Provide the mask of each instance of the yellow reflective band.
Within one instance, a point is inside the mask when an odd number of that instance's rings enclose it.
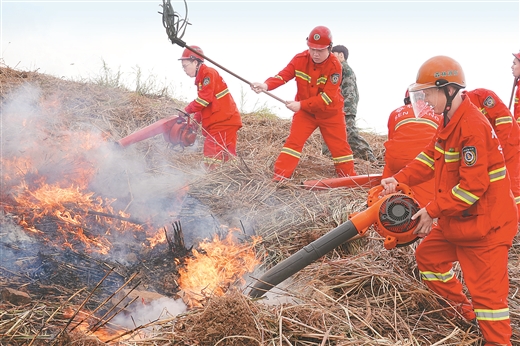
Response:
[[[441,153],[442,154],[446,153],[444,152],[444,148],[440,146],[440,145],[437,141],[435,144],[435,150]]]
[[[460,187],[458,183],[456,186],[452,188],[452,194],[456,197],[469,205],[472,205],[480,199],[476,196],[468,191],[465,190],[461,188]]]
[[[445,161],[446,162],[455,162],[460,161],[460,154],[459,152],[455,152],[445,151],[444,155]]]
[[[479,112],[480,110],[482,114],[483,113],[485,116],[487,114],[487,110],[484,108],[479,108]]]
[[[353,161],[353,155],[349,155],[345,156],[339,157],[332,157],[334,164],[346,163],[345,162]]]
[[[508,116],[505,116],[505,117],[496,118],[495,121],[495,125],[497,126],[501,124],[508,124],[513,122],[513,121],[512,117]]]
[[[201,105],[205,107],[207,107],[209,104],[210,103],[204,100],[205,99],[197,98],[195,101]]]
[[[323,92],[319,95],[321,95],[321,97],[324,101],[326,105],[330,105],[332,103],[332,99],[330,99],[326,93]]]
[[[450,280],[454,277],[454,273],[452,269],[448,272],[444,273],[437,273],[428,271],[422,272],[424,271],[420,271],[420,275],[422,280],[425,281],[439,281],[446,282]]]
[[[226,89],[215,95],[217,99],[219,99],[228,94],[229,92],[229,91],[226,87]]]
[[[429,167],[433,170],[434,170],[434,159],[430,157],[423,152],[422,152],[418,154],[418,155],[415,159],[423,163]]]
[[[295,72],[295,76],[304,80],[310,83],[311,81],[311,77],[303,72],[301,71],[296,70]]]
[[[509,308],[506,308],[502,309],[495,310],[487,309],[474,309],[476,316],[477,320],[496,321],[500,321],[509,319]]]
[[[287,82],[284,80],[283,79],[281,76],[277,75],[276,74],[275,78],[279,79],[283,81],[284,81],[285,84]]]
[[[204,157],[203,159],[204,163],[212,164],[221,163],[222,163],[222,160],[216,158],[208,157]]]
[[[283,147],[281,151],[281,153],[285,153],[286,154],[297,158],[300,159],[301,155],[301,153],[297,151],[287,147]]]
[[[317,85],[321,84],[325,84],[327,81],[327,77],[323,76],[321,77],[319,77],[317,81]]]
[[[506,167],[501,167],[501,168],[494,170],[488,173],[490,178],[490,182],[493,182],[506,178]]]
[[[515,198],[515,202],[516,204],[520,204],[520,196],[516,196]]]
[[[401,121],[397,123],[394,129],[395,130],[396,130],[401,126],[412,123],[420,124],[424,124],[432,127],[436,129],[438,128],[438,124],[433,121],[429,119],[419,118],[410,118],[402,120]]]

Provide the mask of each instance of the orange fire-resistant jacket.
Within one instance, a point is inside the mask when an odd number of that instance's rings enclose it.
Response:
[[[338,112],[344,117],[343,106],[343,97],[340,90],[342,71],[342,66],[338,59],[332,54],[322,64],[315,64],[310,56],[308,50],[296,55],[287,66],[274,77],[268,78],[265,82],[268,86],[268,90],[274,89],[286,83],[296,77],[297,88],[296,101],[300,101],[302,110],[319,118],[338,116]]]
[[[346,128],[343,107],[343,98],[340,87],[341,83],[342,67],[338,59],[332,54],[323,62],[319,64],[314,63],[308,50],[294,56],[287,66],[274,77],[268,78],[265,82],[270,90],[274,89],[295,78],[297,85],[297,92],[295,100],[300,102],[302,108],[294,114],[290,133],[274,166],[275,179],[279,177],[289,178],[297,166],[304,143],[314,130],[319,126],[322,135],[331,153],[338,176],[355,175],[352,151],[347,141]]]
[[[201,63],[194,83],[197,87],[197,98],[186,106],[185,111],[188,113],[195,113],[200,111],[202,115],[201,118],[203,128],[208,130],[217,125],[220,127],[235,126],[241,127],[242,125],[240,114],[236,105],[228,89],[227,85],[216,70]]]
[[[499,97],[493,91],[486,89],[481,88],[466,92],[473,104],[479,108],[479,109],[489,121],[495,132],[500,142],[511,182],[511,189],[515,198],[515,201],[520,212],[520,128],[507,107]]]
[[[224,161],[228,160],[236,154],[237,132],[242,126],[241,116],[225,82],[216,70],[201,63],[195,79],[195,84],[197,87],[197,98],[185,107],[186,113],[195,113],[194,119],[202,124],[203,129],[202,133],[206,138],[203,149],[205,166],[211,169],[216,167]]]
[[[412,186],[434,177],[435,181],[435,199],[426,205],[426,209],[431,218],[439,218],[438,223],[448,241],[462,245],[480,240],[488,236],[511,241],[517,230],[517,210],[510,188],[510,182],[507,177],[504,159],[500,149],[500,144],[489,122],[484,116],[470,101],[469,97],[462,95],[463,101],[446,126],[442,125],[429,145],[408,165],[393,177],[399,182]],[[514,223],[510,223],[513,217]]]
[[[435,115],[430,107],[418,119],[415,115],[411,104],[396,108],[390,115],[388,121],[388,140],[384,143],[385,149],[385,164],[382,176],[384,178],[392,176],[398,172],[414,159],[429,143],[437,131],[437,129],[442,121],[442,115]],[[434,192],[434,178],[412,187],[411,186],[415,198],[421,206],[425,206],[429,201],[433,200]]]

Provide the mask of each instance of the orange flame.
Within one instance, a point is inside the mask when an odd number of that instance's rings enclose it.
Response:
[[[179,286],[188,297],[184,297],[188,302],[189,305],[199,305],[195,301],[202,301],[208,296],[213,295],[222,296],[232,284],[238,283],[242,284],[246,281],[242,278],[246,273],[251,272],[260,262],[255,253],[254,247],[262,239],[259,237],[252,237],[252,243],[237,244],[234,238],[234,233],[240,231],[237,229],[230,229],[225,239],[221,240],[216,234],[211,241],[206,240],[199,244],[200,251],[193,250],[193,258],[186,258],[185,267],[179,270]]]

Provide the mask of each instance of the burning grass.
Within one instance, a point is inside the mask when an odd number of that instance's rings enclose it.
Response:
[[[376,232],[344,244],[298,273],[267,295],[268,299],[250,300],[246,289],[235,276],[223,286],[223,295],[208,294],[202,302],[184,312],[127,326],[98,319],[110,308],[104,300],[122,286],[159,293],[172,298],[179,289],[177,281],[179,260],[151,246],[151,235],[141,235],[144,225],[156,229],[154,244],[166,231],[173,218],[183,220],[185,240],[199,250],[203,235],[193,232],[193,224],[202,224],[208,234],[230,229],[240,230],[235,237],[249,250],[254,239],[262,239],[254,248],[261,268],[245,277],[251,283],[267,269],[347,220],[350,213],[365,210],[367,191],[361,188],[311,191],[298,187],[302,180],[334,177],[331,159],[322,155],[319,132],[309,138],[293,180],[283,187],[271,182],[272,167],[291,124],[270,114],[243,114],[244,127],[239,131],[238,160],[208,174],[201,169],[202,153],[197,146],[183,149],[169,147],[160,136],[140,142],[118,153],[117,162],[111,166],[107,150],[96,151],[105,158],[94,167],[88,165],[87,148],[82,152],[72,139],[76,134],[94,131],[106,145],[158,120],[175,114],[182,105],[166,97],[147,97],[126,91],[92,84],[67,81],[42,74],[0,67],[1,100],[4,114],[20,93],[28,92],[34,95],[20,105],[19,116],[28,112],[45,114],[33,126],[41,130],[37,136],[17,145],[21,152],[28,153],[52,139],[52,152],[33,156],[33,162],[16,162],[17,170],[6,170],[4,163],[18,158],[2,153],[2,207],[0,239],[0,290],[10,288],[29,294],[32,300],[28,305],[0,302],[0,344],[96,345],[100,344],[143,345],[480,345],[482,341],[477,332],[461,319],[453,318],[439,299],[419,281],[413,255],[414,245],[387,251]],[[62,173],[46,186],[66,188],[74,185],[57,185],[65,179],[76,184],[72,192],[81,194],[66,203],[61,217],[91,191],[106,195],[110,202],[91,204],[92,199],[83,200],[82,209],[64,220],[48,214],[33,227],[41,231],[43,223],[70,224],[76,221],[87,230],[110,240],[103,258],[98,258],[69,239],[70,247],[53,247],[53,237],[39,253],[27,255],[29,244],[39,239],[37,235],[20,232],[20,214],[11,195],[4,194],[22,177],[32,184],[18,196],[37,203],[23,210],[25,214],[43,209],[42,198],[37,199],[38,174],[59,165]],[[510,252],[510,305],[514,344],[520,344],[519,287],[519,237]],[[365,133],[377,156],[382,163],[384,136]],[[359,174],[381,173],[381,165],[356,160],[356,169]],[[140,303],[142,308],[150,305],[142,296],[117,316],[137,317],[143,310],[129,311],[130,306]],[[137,159],[144,164],[136,176],[127,160]],[[109,284],[100,296],[93,294],[95,284]],[[71,151],[76,155],[72,160],[64,156],[55,161],[56,153]],[[88,324],[71,332],[69,328],[88,316]],[[124,256],[114,257],[114,247],[122,249],[129,246]],[[114,181],[100,174],[105,169],[119,178]],[[92,327],[101,323],[110,328],[94,333]],[[98,178],[95,184],[80,185],[79,180]],[[103,280],[108,268],[115,268],[115,272]],[[123,239],[120,228],[133,237]],[[72,323],[70,311],[79,312]],[[169,217],[158,211],[165,206]],[[118,192],[122,186],[127,189],[125,195]],[[157,219],[168,222],[155,225]],[[139,197],[147,193],[143,202]]]

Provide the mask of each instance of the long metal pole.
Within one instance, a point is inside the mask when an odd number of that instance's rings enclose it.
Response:
[[[171,41],[173,41],[182,47],[183,47],[201,56],[213,64],[237,78],[251,86],[253,84],[252,83],[240,76],[227,69],[206,56],[198,51],[189,46],[183,41],[179,39],[175,39]],[[280,102],[284,103],[282,104],[286,104],[288,103],[284,100],[267,91],[263,91],[263,93],[264,93]]]

